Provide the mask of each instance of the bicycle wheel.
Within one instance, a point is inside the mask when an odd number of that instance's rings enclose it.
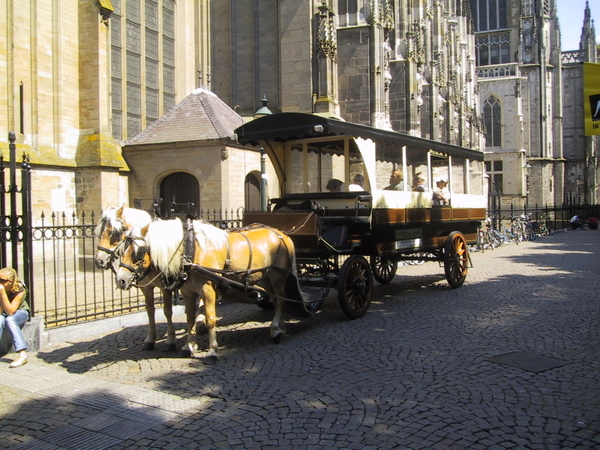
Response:
[[[532,225],[530,223],[526,225],[526,236],[527,240],[532,241],[536,239],[536,234],[534,229]]]
[[[496,235],[492,229],[488,229],[486,235],[486,239],[492,249],[499,247],[501,244],[501,239]]]
[[[492,233],[495,239],[498,243],[498,246],[502,246],[504,243],[504,239],[502,235],[500,234],[498,230],[494,229],[492,229]]]
[[[512,228],[510,230],[506,230],[506,235],[507,233],[515,244],[519,245],[519,236],[517,236],[517,230],[518,229],[510,227]]]

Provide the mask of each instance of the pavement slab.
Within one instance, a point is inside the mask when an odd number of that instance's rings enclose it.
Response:
[[[213,366],[181,353],[164,351],[166,324],[158,324],[163,336],[153,351],[142,351],[145,326],[135,326],[53,345],[32,356],[28,364],[18,369],[8,369],[9,358],[0,358],[0,440],[2,448],[169,449],[331,449],[600,449],[600,317],[598,256],[600,252],[600,231],[566,231],[536,240],[471,254],[473,265],[462,288],[449,288],[442,268],[436,262],[398,267],[397,277],[388,285],[376,285],[370,311],[359,320],[346,320],[337,303],[337,293],[332,292],[315,318],[287,320],[287,335],[278,346],[270,342],[269,329],[272,312],[236,300],[237,293],[229,294],[218,308],[219,359]],[[179,349],[185,342],[185,318],[175,317]],[[201,329],[197,340],[201,349],[206,349],[208,337]]]

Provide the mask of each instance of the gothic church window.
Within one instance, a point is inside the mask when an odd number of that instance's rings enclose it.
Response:
[[[471,10],[476,32],[504,29],[508,28],[508,0],[471,0]]]
[[[112,4],[115,10],[111,17],[111,81],[112,127],[113,137],[119,140],[127,140],[132,138],[155,120],[165,111],[175,105],[175,40],[174,36],[175,20],[174,0],[113,0]]]
[[[485,161],[486,172],[489,177],[490,183],[490,192],[495,193],[503,193],[503,161],[499,160],[500,161]]]
[[[368,0],[338,0],[338,12],[339,26],[342,27],[362,25],[367,23],[368,11]]]
[[[523,0],[522,3],[522,15],[525,16],[533,16],[535,13],[535,5],[534,0]]]
[[[504,33],[500,33],[488,34],[476,36],[476,53],[477,65],[481,66],[501,64],[506,64],[511,62],[510,51],[510,35],[508,31]]]
[[[492,95],[487,98],[484,104],[484,119],[486,130],[486,147],[499,147],[502,145],[501,134],[501,108],[499,99]]]

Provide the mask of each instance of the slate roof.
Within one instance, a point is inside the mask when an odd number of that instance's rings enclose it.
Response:
[[[140,133],[127,142],[127,145],[136,145],[170,143],[192,141],[215,140],[232,137],[235,129],[244,124],[242,118],[212,92],[202,88],[198,88],[187,97]]]

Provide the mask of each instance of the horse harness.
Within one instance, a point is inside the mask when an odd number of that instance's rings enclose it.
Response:
[[[248,247],[249,256],[246,269],[237,271],[229,269],[231,264],[231,250],[228,242],[224,269],[215,269],[202,266],[192,263],[193,257],[195,234],[190,222],[187,223],[185,240],[186,244],[183,268],[186,272],[185,280],[190,269],[212,281],[234,287],[242,288],[247,291],[251,286],[249,279],[254,273],[265,273],[269,270],[276,270],[286,274],[286,269],[276,266],[272,264],[266,267],[252,269],[253,255],[253,250],[251,242],[245,232],[259,228],[265,228],[276,234],[279,240],[279,246],[277,252],[273,261],[278,260],[283,247],[287,253],[287,248],[282,243],[285,236],[274,228],[261,224],[252,224],[240,229],[229,232],[239,234],[244,238]],[[231,279],[243,275],[244,277],[244,284]],[[288,261],[290,256],[288,252]]]
[[[279,238],[279,246],[274,261],[278,259],[283,247],[287,252],[287,247],[282,244],[284,235],[273,228],[260,224],[253,224],[233,232],[237,233],[245,239],[248,246],[249,256],[246,269],[238,271],[230,270],[231,257],[229,241],[227,247],[227,253],[223,269],[209,268],[193,263],[195,244],[195,233],[190,219],[184,229],[184,238],[180,244],[185,246],[180,273],[171,280],[163,274],[162,280],[163,288],[172,291],[180,288],[187,279],[192,271],[218,284],[245,290],[251,290],[250,277],[256,273],[265,273],[269,270],[277,270],[283,273],[292,269],[290,266],[286,269],[272,264],[266,267],[252,269],[253,251],[251,241],[244,232],[261,227],[270,230]],[[136,275],[136,281],[142,280],[150,271],[151,267],[143,268],[143,261],[148,251],[147,242],[142,244],[137,244],[133,260],[135,262],[133,266],[125,263],[121,260],[120,265]],[[126,247],[144,239],[127,234],[123,240],[118,244],[113,253],[118,256]],[[243,276],[244,282],[240,283],[234,278]]]

